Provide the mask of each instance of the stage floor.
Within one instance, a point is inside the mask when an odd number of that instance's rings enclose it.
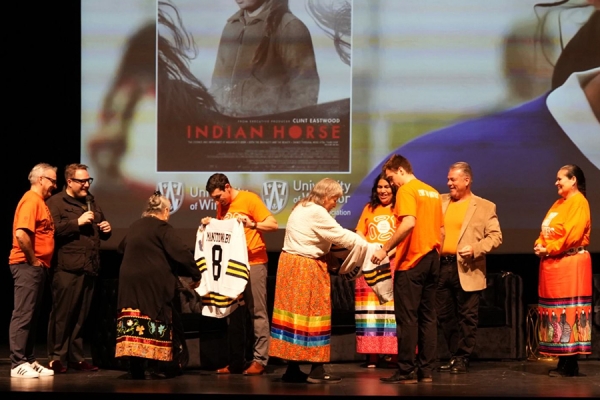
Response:
[[[580,376],[571,378],[550,378],[546,372],[555,366],[556,361],[486,361],[472,362],[469,374],[455,375],[434,372],[433,383],[421,383],[409,385],[385,384],[380,382],[378,378],[393,375],[394,369],[372,369],[362,368],[359,363],[339,363],[326,366],[330,373],[341,376],[343,380],[337,384],[291,384],[281,382],[280,378],[285,369],[285,365],[269,365],[265,375],[249,377],[239,375],[218,376],[214,372],[197,369],[186,370],[182,376],[167,380],[135,381],[127,379],[125,371],[116,370],[102,370],[90,373],[72,371],[53,377],[33,379],[16,379],[10,377],[10,361],[4,357],[0,361],[0,392],[9,397],[60,394],[78,395],[105,394],[109,399],[137,397],[141,398],[177,395],[202,395],[287,396],[302,397],[327,396],[340,397],[363,396],[448,397],[600,397],[600,360],[580,360]],[[37,360],[47,366],[46,359]],[[309,365],[301,367],[308,373]]]

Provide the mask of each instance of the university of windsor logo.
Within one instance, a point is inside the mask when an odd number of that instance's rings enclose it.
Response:
[[[157,190],[170,200],[171,206],[170,212],[174,213],[180,208],[183,203],[184,197],[184,185],[182,182],[170,181],[165,182],[161,182],[157,183]]]
[[[289,190],[288,183],[284,181],[276,180],[264,182],[261,193],[261,197],[263,201],[269,210],[274,214],[281,212],[285,207],[287,203],[288,196]]]

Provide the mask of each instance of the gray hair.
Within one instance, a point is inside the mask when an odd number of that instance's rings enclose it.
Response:
[[[142,214],[142,217],[161,214],[166,209],[170,209],[170,202],[168,198],[162,195],[159,191],[155,191],[153,195],[149,198],[148,203],[145,210]]]
[[[46,163],[39,163],[33,167],[29,174],[28,179],[32,185],[36,183],[37,182],[39,178],[43,176],[45,171],[50,169],[54,171],[56,173],[57,169],[58,168]]]
[[[324,178],[315,184],[308,196],[307,196],[300,200],[297,204],[301,204],[305,205],[306,203],[311,202],[322,206],[324,204],[325,200],[336,197],[338,198],[343,195],[343,190],[340,183],[330,178]]]
[[[472,182],[473,177],[472,170],[470,166],[467,162],[461,162],[463,161],[459,162],[456,162],[450,166],[450,170],[454,169],[458,169],[462,170],[463,174],[470,178]]]

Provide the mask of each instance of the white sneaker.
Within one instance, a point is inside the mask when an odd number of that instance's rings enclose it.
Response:
[[[54,370],[47,368],[46,368],[40,364],[36,361],[32,362],[34,363],[30,363],[31,367],[37,372],[38,372],[40,377],[53,376],[54,376]]]
[[[18,378],[37,378],[41,375],[36,371],[35,371],[29,363],[25,362],[25,363],[19,365],[11,369],[11,377]]]

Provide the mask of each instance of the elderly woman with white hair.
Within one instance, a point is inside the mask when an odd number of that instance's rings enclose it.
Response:
[[[315,184],[310,193],[295,205],[288,219],[282,252],[279,259],[276,280],[274,307],[271,328],[270,356],[288,360],[288,367],[282,378],[284,382],[298,383],[302,382],[315,383],[338,383],[342,379],[326,372],[324,366],[330,359],[331,315],[330,278],[328,270],[328,257],[332,244],[349,250],[364,240],[355,232],[345,229],[339,225],[330,213],[343,193],[342,188],[338,182],[327,177]],[[302,362],[313,364],[308,375],[299,369]]]
[[[182,367],[177,360],[181,349],[173,345],[173,324],[176,313],[172,303],[175,298],[178,276],[191,276],[193,289],[199,285],[200,273],[195,263],[192,249],[186,245],[168,222],[171,205],[170,201],[159,192],[155,192],[149,199],[147,207],[140,218],[131,225],[126,236],[119,245],[119,249],[123,254],[119,277],[116,357],[129,357],[131,379],[162,378],[171,377],[173,369],[160,373],[159,368],[175,360],[175,373],[180,372]],[[146,368],[147,360],[153,360],[154,368]]]

